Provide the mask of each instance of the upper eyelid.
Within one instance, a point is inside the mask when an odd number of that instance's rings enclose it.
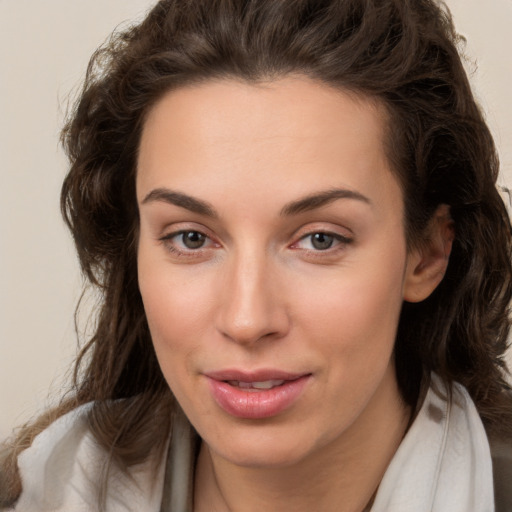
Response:
[[[303,235],[299,236],[299,239],[308,238],[306,237],[311,236],[317,234],[323,234],[337,238],[346,240],[350,240],[353,238],[351,235],[347,235],[336,232],[337,231],[327,230],[318,229],[316,230],[310,231],[303,234]]]
[[[199,230],[191,229],[180,229],[176,230],[170,231],[161,236],[160,239],[170,239],[182,234],[189,232],[196,232],[201,234],[208,238],[210,238],[207,234]]]
[[[168,232],[160,237],[159,236],[159,240],[169,240],[180,235],[184,234],[188,232],[194,232],[199,233],[205,237],[207,239],[213,242],[214,243],[218,243],[213,240],[213,238],[206,233],[200,230],[196,229],[188,229],[184,228],[186,229],[180,229]]]
[[[354,239],[354,232],[349,228],[344,226],[330,227],[325,226],[325,224],[317,223],[312,223],[307,225],[302,226],[293,233],[292,238],[298,240],[316,233],[323,233],[334,236],[346,239]]]
[[[160,230],[162,234],[158,236],[159,239],[170,238],[184,232],[197,232],[211,239],[216,238],[212,235],[212,231],[205,226],[195,223],[178,222],[166,226]]]

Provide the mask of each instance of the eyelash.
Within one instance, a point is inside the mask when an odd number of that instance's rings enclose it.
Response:
[[[302,249],[308,253],[317,255],[321,257],[324,254],[331,254],[336,251],[344,249],[348,245],[352,243],[354,239],[336,233],[323,230],[316,230],[308,233],[299,238],[299,240],[291,245],[291,248],[301,250],[298,246],[301,242],[310,239],[310,244],[314,246],[313,239],[314,236],[319,235],[332,239],[330,245],[324,249],[312,248],[314,249]]]
[[[221,246],[212,241],[210,237],[201,231],[192,229],[185,229],[177,231],[165,235],[158,240],[165,245],[166,249],[180,257],[197,257],[206,249],[202,246],[195,249],[188,248],[186,249],[181,249],[177,247],[175,243],[173,245],[172,240],[178,237],[182,237],[187,234],[197,234],[204,237],[205,242],[209,240],[219,247]]]
[[[353,239],[330,231],[320,230],[311,231],[303,235],[295,242],[288,247],[294,250],[301,250],[309,256],[320,258],[335,254],[339,251],[345,249],[347,245],[352,243]],[[187,234],[194,234],[204,238],[206,244],[209,240],[216,248],[221,246],[215,242],[206,234],[201,231],[192,229],[183,229],[165,235],[158,240],[164,244],[167,250],[178,257],[192,258],[199,257],[207,250],[212,247],[204,247],[204,244],[196,248],[192,248],[180,249],[172,240],[181,236],[183,241],[183,236]],[[300,248],[299,244],[309,238],[311,245],[314,245],[313,238],[317,234],[331,239],[330,245],[324,249],[312,248]]]

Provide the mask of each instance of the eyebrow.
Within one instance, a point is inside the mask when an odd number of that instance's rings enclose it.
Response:
[[[205,201],[193,197],[186,194],[174,191],[164,188],[158,188],[153,190],[143,199],[142,204],[146,204],[154,201],[168,203],[188,210],[201,215],[213,218],[218,218],[218,215],[212,205]]]
[[[315,193],[285,205],[281,211],[281,216],[290,216],[295,215],[320,208],[329,204],[339,199],[350,199],[360,201],[369,205],[371,205],[370,199],[359,192],[347,189],[334,188],[332,189]]]
[[[282,208],[280,214],[282,216],[291,216],[320,208],[329,204],[339,199],[348,199],[357,200],[367,204],[371,205],[371,201],[367,197],[360,193],[352,190],[336,188],[311,194],[305,197],[289,203]],[[165,188],[157,188],[148,193],[142,201],[142,205],[154,201],[168,203],[188,210],[201,215],[213,218],[218,218],[219,216],[214,207],[209,203],[186,194]]]

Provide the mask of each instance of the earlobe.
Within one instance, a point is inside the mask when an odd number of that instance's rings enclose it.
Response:
[[[432,293],[442,280],[447,268],[455,234],[454,223],[450,214],[450,209],[448,205],[442,204],[437,209],[431,219],[423,240],[416,249],[411,250],[408,256],[404,284],[403,296],[405,301],[412,302],[419,302],[427,298]]]

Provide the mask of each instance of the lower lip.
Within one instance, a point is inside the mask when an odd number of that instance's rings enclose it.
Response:
[[[294,380],[286,381],[281,385],[268,390],[248,391],[231,385],[226,382],[208,378],[210,389],[214,399],[221,408],[232,416],[248,419],[261,419],[275,416],[289,408],[299,399],[310,376],[306,375]]]

